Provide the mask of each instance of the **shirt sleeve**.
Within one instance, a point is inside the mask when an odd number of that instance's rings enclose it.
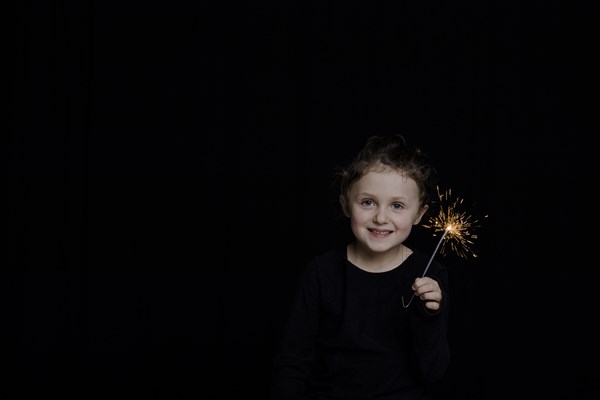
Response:
[[[411,315],[411,325],[413,342],[414,356],[417,362],[419,376],[424,383],[430,384],[442,378],[448,369],[450,358],[449,345],[447,335],[447,331],[449,312],[448,279],[448,275],[447,270],[440,265],[438,271],[433,275],[427,275],[430,277],[437,280],[442,290],[442,299],[439,310],[433,313],[425,308],[424,302],[419,299],[416,304]]]
[[[272,371],[271,400],[299,400],[304,398],[310,375],[312,362],[314,358],[314,343],[317,330],[319,311],[319,289],[316,263],[312,260],[303,269],[300,274],[287,319],[282,332],[281,340],[275,354]]]

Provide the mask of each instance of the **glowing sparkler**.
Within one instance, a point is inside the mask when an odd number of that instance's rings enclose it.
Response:
[[[429,223],[421,226],[434,230],[434,237],[439,232],[444,232],[440,240],[443,244],[439,253],[444,255],[448,246],[449,248],[461,257],[466,258],[469,256],[478,257],[472,250],[471,246],[477,237],[472,231],[480,226],[479,220],[472,220],[472,216],[460,210],[463,202],[463,198],[457,198],[451,202],[451,189],[441,194],[438,187],[438,196],[440,204],[438,213],[429,219]],[[435,254],[440,243],[434,252],[432,258]]]
[[[434,237],[439,231],[443,233],[420,278],[424,277],[436,254],[441,247],[440,254],[445,255],[448,247],[459,256],[465,258],[469,256],[477,257],[477,255],[471,248],[473,241],[478,236],[472,231],[480,226],[478,220],[473,220],[471,215],[466,212],[459,209],[463,202],[463,198],[457,198],[451,201],[451,189],[441,194],[438,186],[439,209],[437,214],[429,218],[429,223],[421,226],[434,230]],[[409,306],[414,296],[414,292],[410,301],[404,305],[404,297],[402,300],[405,308]]]

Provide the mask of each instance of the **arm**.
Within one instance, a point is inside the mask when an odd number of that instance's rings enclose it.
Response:
[[[411,320],[414,353],[421,377],[425,383],[432,383],[442,378],[447,370],[449,363],[449,346],[447,338],[447,329],[449,312],[448,285],[448,278],[446,269],[440,269],[436,275],[416,279],[413,285],[413,289],[419,300],[412,311]]]
[[[311,366],[314,355],[314,342],[316,334],[319,313],[316,269],[314,264],[309,264],[302,271],[283,331],[280,343],[274,358],[272,374],[271,400],[299,400],[304,398],[308,382],[310,378]]]

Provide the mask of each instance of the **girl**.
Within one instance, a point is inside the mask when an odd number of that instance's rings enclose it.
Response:
[[[404,244],[414,226],[423,219],[435,194],[436,171],[420,149],[408,145],[403,136],[372,136],[351,162],[337,171],[340,192],[339,199],[343,213],[349,219],[353,240],[342,248],[335,248],[310,260],[301,272],[297,290],[274,360],[271,400],[291,400],[300,399],[323,400],[377,399],[396,400],[431,399],[431,385],[443,377],[449,364],[449,348],[447,338],[448,306],[448,277],[446,269],[438,262],[431,262],[426,275],[421,278],[429,258]]]

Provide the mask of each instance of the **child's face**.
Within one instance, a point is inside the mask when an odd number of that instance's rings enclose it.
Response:
[[[416,182],[411,178],[403,176],[401,172],[390,170],[382,172],[370,172],[354,183],[351,188],[347,206],[345,207],[351,220],[351,229],[356,239],[362,244],[374,252],[385,252],[401,245],[409,235],[413,226],[419,223],[426,209],[419,206],[419,192]]]

